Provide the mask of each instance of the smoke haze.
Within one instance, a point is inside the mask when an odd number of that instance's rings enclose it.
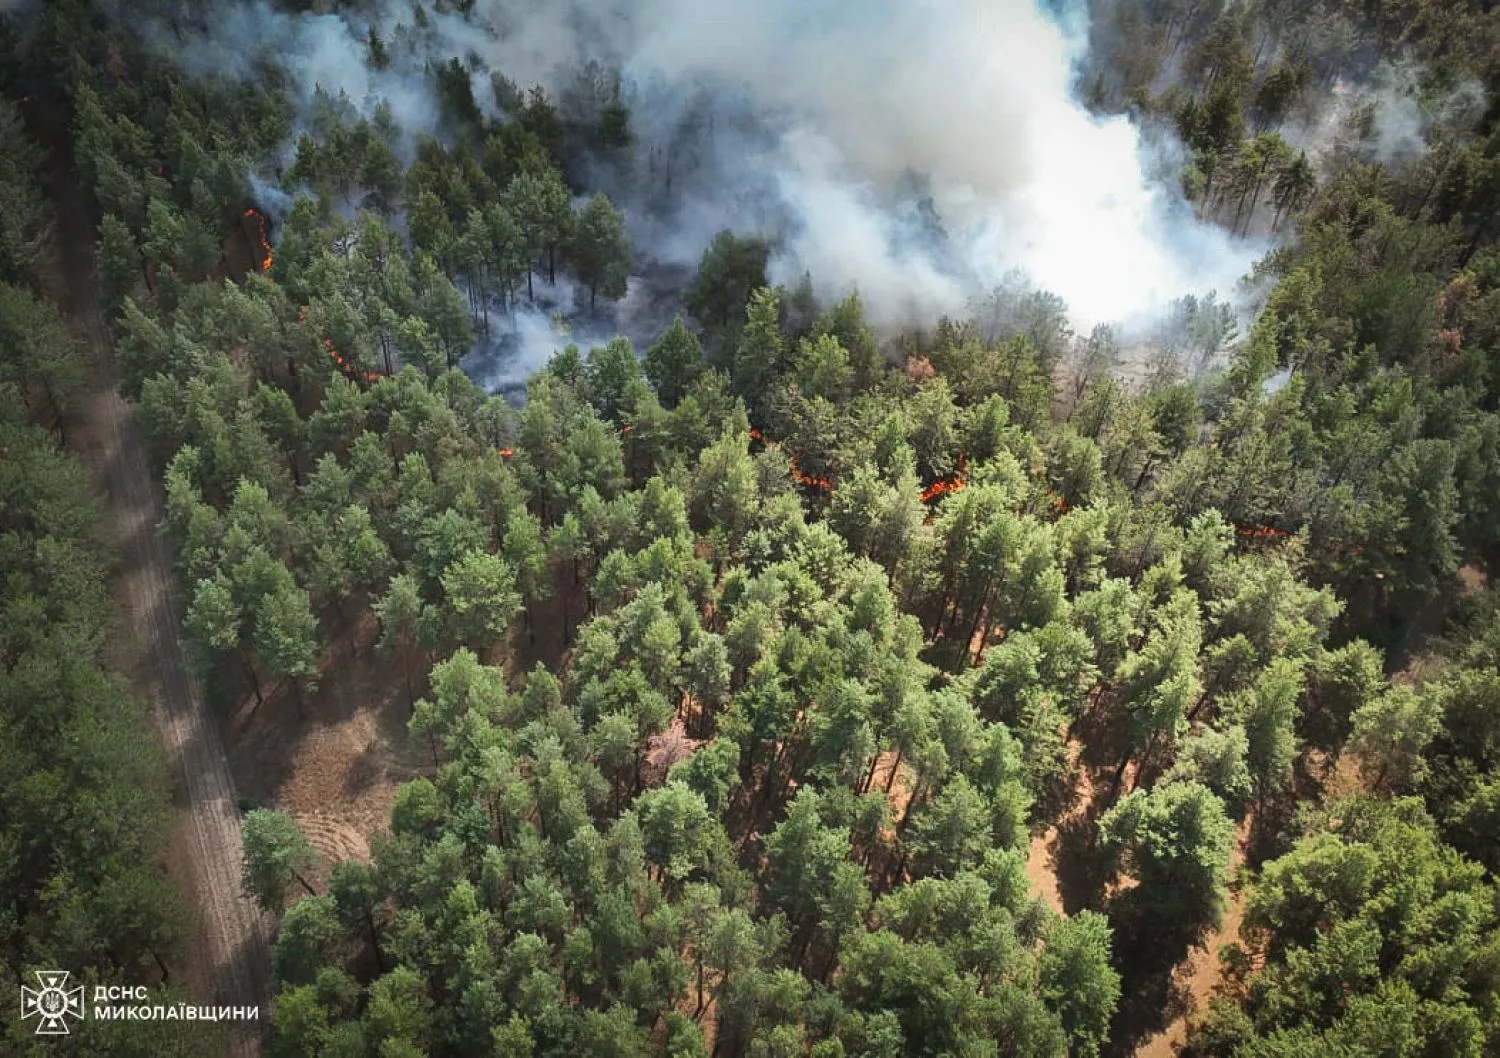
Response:
[[[824,300],[858,289],[873,323],[891,328],[964,313],[967,303],[1017,269],[1066,301],[1074,327],[1145,321],[1182,294],[1229,293],[1265,248],[1198,221],[1172,182],[1150,175],[1172,143],[1150,143],[1126,117],[1095,118],[1074,99],[1071,80],[1088,35],[1075,14],[1067,27],[1029,0],[761,0],[480,0],[471,15],[431,14],[415,29],[410,5],[389,4],[370,16],[391,48],[393,67],[373,73],[364,63],[366,22],[352,15],[285,14],[260,1],[218,6],[197,45],[174,33],[173,45],[195,69],[249,76],[262,58],[280,61],[297,79],[305,102],[316,88],[345,93],[367,115],[384,98],[408,134],[441,132],[426,65],[457,55],[470,65],[476,100],[493,109],[490,72],[563,98],[584,62],[619,70],[637,144],[629,166],[602,163],[589,175],[627,210],[637,255],[665,265],[693,265],[715,232],[727,228],[772,240],[771,280],[791,283],[810,271]]]
[[[1264,247],[1235,242],[1218,229],[1198,223],[1175,190],[1150,179],[1141,134],[1126,118],[1096,119],[1074,100],[1070,82],[1086,35],[1066,30],[1029,0],[872,0],[858,5],[835,0],[647,0],[629,5],[510,3],[480,5],[497,25],[521,27],[493,44],[497,67],[547,81],[581,60],[603,57],[617,61],[635,97],[631,115],[648,140],[668,135],[683,101],[707,93],[720,113],[735,115],[748,101],[774,135],[750,140],[720,132],[713,145],[720,209],[713,227],[726,227],[723,205],[754,203],[726,225],[753,230],[768,214],[782,221],[772,279],[789,282],[809,270],[826,295],[858,288],[877,323],[914,322],[961,310],[967,299],[1015,268],[1065,299],[1078,326],[1150,315],[1178,294],[1230,289]],[[932,224],[911,223],[926,196]],[[686,241],[700,250],[711,230]]]
[[[1351,160],[1375,162],[1397,169],[1423,155],[1435,134],[1456,134],[1470,131],[1479,124],[1487,101],[1483,85],[1468,79],[1445,91],[1423,91],[1423,67],[1411,62],[1382,63],[1375,67],[1364,84],[1336,80],[1307,126],[1289,133],[1288,139],[1306,151],[1326,171],[1334,170]]]

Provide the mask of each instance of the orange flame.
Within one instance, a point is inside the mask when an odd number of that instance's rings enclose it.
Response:
[[[924,503],[964,488],[967,483],[967,456],[960,452],[958,459],[958,472],[952,477],[938,481],[922,492],[921,499]],[[830,492],[834,489],[834,484],[828,477],[810,474],[800,468],[795,454],[787,451],[791,467],[791,475],[800,485]],[[760,429],[752,427],[749,431],[750,438],[755,441],[766,441],[765,436]]]
[[[936,481],[922,492],[920,498],[922,502],[926,503],[946,495],[960,490],[965,487],[966,482],[960,478],[952,478]]]
[[[339,370],[352,380],[372,384],[385,377],[382,373],[371,369],[365,369],[343,357],[337,349],[331,338],[325,336],[321,339],[321,343]],[[307,324],[307,310],[304,305],[298,309],[298,320],[303,324]]]
[[[967,483],[967,463],[966,454],[960,453],[958,459],[958,470],[955,475],[935,482],[921,493],[921,501],[925,503],[963,489]]]
[[[380,372],[362,368],[343,357],[336,348],[331,338],[323,337],[322,342],[323,346],[335,363],[345,375],[353,380],[370,384],[377,382],[384,377]]]
[[[1268,525],[1252,526],[1242,526],[1236,525],[1234,531],[1237,536],[1250,541],[1278,541],[1288,539],[1295,535],[1292,531],[1280,529]],[[1313,549],[1323,554],[1342,555],[1363,553],[1366,549],[1363,544],[1346,541],[1313,541]],[[1382,578],[1382,574],[1376,573],[1376,578]]]
[[[262,258],[260,268],[261,272],[269,272],[272,266],[274,257],[272,248],[268,238],[266,223],[264,218],[258,211],[251,207],[247,207],[243,216],[254,218],[257,225],[259,240],[262,252]]]
[[[825,491],[831,491],[834,486],[830,479],[825,477],[807,474],[799,468],[795,454],[787,451],[791,467],[791,477],[803,486],[815,488]],[[766,441],[763,432],[757,428],[751,427],[749,431],[749,437],[754,441]]]
[[[826,477],[810,475],[803,472],[798,466],[794,457],[790,457],[792,475],[802,485],[819,489],[825,491],[832,491],[833,483]]]
[[[509,447],[504,447],[497,449],[498,453],[503,458],[511,458],[514,454],[514,449]]]
[[[1283,539],[1294,535],[1289,531],[1283,530],[1267,525],[1260,526],[1235,526],[1236,535],[1250,539]]]
[[[1293,531],[1281,529],[1269,525],[1249,526],[1236,525],[1234,529],[1235,535],[1248,541],[1280,541],[1288,539],[1296,535]],[[1364,545],[1356,542],[1344,541],[1312,540],[1309,545],[1311,550],[1324,555],[1338,555],[1361,554],[1366,550]],[[1377,579],[1383,578],[1383,574],[1376,573]]]
[[[368,384],[373,384],[385,377],[382,373],[371,369],[365,369],[343,357],[337,349],[331,338],[325,336],[321,339],[321,343],[337,367],[351,380]],[[260,267],[262,272],[269,272],[273,264],[274,254],[268,237],[265,217],[252,207],[246,207],[243,216],[255,219],[262,252],[262,257]],[[307,320],[307,310],[304,306],[298,309],[299,322],[305,324]]]

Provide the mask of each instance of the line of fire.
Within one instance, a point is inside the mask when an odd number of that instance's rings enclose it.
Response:
[[[921,503],[929,504],[963,489],[967,483],[967,455],[959,453],[957,472],[952,476],[935,481],[923,490],[920,496]],[[368,385],[387,377],[379,371],[363,368],[341,355],[330,337],[321,338],[323,346],[338,369],[350,379]],[[254,222],[260,250],[259,271],[268,276],[274,262],[274,253],[265,216],[252,206],[247,206],[243,215]],[[1247,526],[1236,525],[1234,530],[1237,537],[1248,542],[1277,543],[1289,540],[1295,533],[1269,525]],[[829,478],[806,473],[799,467],[795,453],[787,450],[792,476],[801,486],[829,494],[834,491],[835,485]],[[1049,490],[1050,507],[1059,516],[1068,513],[1069,505],[1063,497]],[[750,428],[750,438],[756,442],[771,443],[758,428]],[[502,458],[512,458],[516,451],[511,447],[502,447],[496,450]],[[621,428],[621,434],[629,434],[633,428],[627,424]],[[300,314],[300,320],[306,321],[305,307]]]

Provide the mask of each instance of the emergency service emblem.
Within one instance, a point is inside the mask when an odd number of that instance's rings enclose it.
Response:
[[[69,1035],[66,1019],[83,1017],[83,985],[71,990],[65,988],[70,973],[66,971],[34,971],[41,988],[37,989],[22,986],[22,1020],[38,1017],[37,1035]]]

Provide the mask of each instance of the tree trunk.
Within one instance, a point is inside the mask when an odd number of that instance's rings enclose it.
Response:
[[[932,627],[928,632],[929,638],[935,637],[942,627],[953,588],[951,576],[944,579],[943,591]]]
[[[902,878],[905,873],[909,854],[906,850],[903,850],[901,857],[894,867],[893,873],[887,888],[893,888],[900,883]]]
[[[1409,214],[1410,219],[1416,220],[1420,218],[1433,192],[1446,174],[1448,167],[1445,163],[1435,171],[1432,178],[1428,183],[1419,201]]]
[[[1486,239],[1493,222],[1493,215],[1489,220],[1480,222],[1473,237],[1467,245],[1461,256],[1459,263],[1461,267],[1466,267],[1474,255]]]
[[[1139,495],[1140,490],[1144,485],[1151,471],[1154,467],[1154,455],[1148,454],[1131,492],[1135,495]]]
[[[1252,188],[1248,209],[1246,213],[1244,230],[1242,234],[1248,236],[1251,223],[1253,220],[1254,213],[1262,187],[1262,177],[1258,177]]]
[[[372,945],[372,951],[379,973],[383,974],[386,968],[380,948],[373,912],[367,911],[365,917]]]
[[[1127,752],[1118,767],[1113,778],[1112,788],[1113,792],[1113,797],[1117,797],[1123,783],[1126,770],[1132,758],[1132,754]]]
[[[963,642],[965,652],[979,629],[980,623],[984,618],[997,587],[993,573],[988,580],[977,604],[974,615]]]
[[[261,687],[255,670],[253,661],[246,657],[242,656],[242,668],[249,678],[256,700],[258,706],[263,704],[263,697]]]
[[[984,649],[995,629],[997,622],[994,614],[993,607],[987,607],[985,614],[985,620],[982,633],[979,640],[979,645],[973,656],[973,664],[977,666],[982,660]],[[1004,630],[1002,626],[1002,635]]]
[[[1138,577],[1144,568],[1147,555],[1155,543],[1158,529],[1157,525],[1153,522],[1150,534],[1141,549],[1137,562],[1134,575]]]
[[[896,755],[893,760],[891,770],[884,788],[884,792],[889,795],[892,790],[903,760],[903,749],[898,747]]]
[[[905,810],[897,828],[898,835],[903,834],[914,810],[919,800],[925,793],[926,784],[924,775],[919,775],[917,782],[912,792]],[[902,863],[904,867],[905,855],[903,854]]]
[[[356,653],[353,624],[345,618],[342,599],[339,595],[335,594],[331,600],[333,606],[338,627],[347,633],[345,638],[349,649],[351,661]]]

